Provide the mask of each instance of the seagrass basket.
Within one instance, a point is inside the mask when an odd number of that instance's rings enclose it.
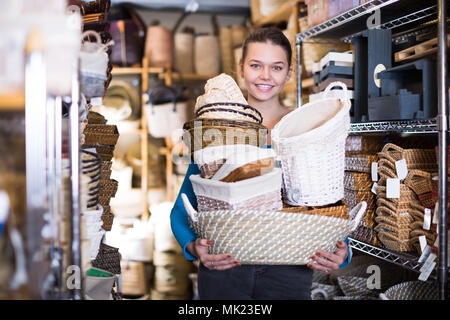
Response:
[[[434,186],[432,180],[432,174],[428,172],[420,170],[410,170],[407,177],[404,181],[404,184],[409,187],[418,195],[425,194],[433,191]]]
[[[367,154],[360,154],[354,155],[350,154],[346,154],[345,159],[345,170],[348,171],[353,171],[366,173],[370,173],[371,171],[371,166],[372,162],[376,162],[378,161],[378,157],[377,155]]]
[[[380,159],[385,159],[389,161],[395,165],[395,162],[402,159],[406,160],[408,170],[412,170],[416,169],[421,170],[432,172],[437,172],[437,167],[435,151],[432,149],[404,149],[392,143],[389,143],[384,146],[382,150],[378,155]]]
[[[371,175],[366,173],[352,172],[345,172],[344,177],[344,189],[348,190],[357,191],[370,191],[374,182],[371,179]]]
[[[228,120],[220,119],[200,119],[196,118],[184,124],[183,129],[187,131],[190,135],[184,135],[183,139],[186,145],[190,147],[191,155],[196,151],[207,147],[237,144],[247,144],[260,147],[265,146],[267,139],[267,128],[261,124],[247,121]]]
[[[412,247],[409,239],[407,240],[402,240],[400,239],[390,232],[382,231],[378,232],[377,233],[378,238],[383,245],[388,249],[395,251],[402,252],[412,252],[414,248]]]
[[[198,212],[193,209],[186,195],[182,194],[181,196],[189,216],[190,224],[198,237],[212,240],[213,244],[209,248],[209,254],[229,253],[243,264],[278,264],[303,265],[313,261],[310,257],[318,250],[335,251],[337,241],[342,241],[356,228],[366,209],[366,203],[361,203],[348,215],[356,217],[352,220],[316,215],[274,211],[248,210],[222,210]]]

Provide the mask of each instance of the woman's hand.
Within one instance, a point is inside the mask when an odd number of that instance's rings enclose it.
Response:
[[[320,272],[327,273],[327,274],[339,269],[339,266],[347,259],[348,255],[348,247],[346,243],[342,241],[337,242],[337,247],[334,253],[329,252],[319,251],[311,257],[316,263],[309,263],[307,266],[312,269]]]
[[[240,264],[238,260],[232,258],[230,254],[221,254],[213,255],[208,253],[208,248],[212,243],[210,240],[197,238],[195,241],[189,243],[187,246],[187,250],[192,254],[197,257],[204,266],[210,270],[224,270],[229,269],[233,267],[240,266]]]

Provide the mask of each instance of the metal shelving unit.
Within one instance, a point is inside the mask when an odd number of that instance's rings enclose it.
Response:
[[[404,133],[437,133],[437,127],[435,119],[430,119],[428,120],[413,120],[393,121],[375,122],[353,123],[351,125],[349,133],[351,134],[366,133],[385,133],[389,132]]]
[[[442,209],[446,207],[447,199],[447,153],[448,111],[446,107],[448,103],[446,40],[447,20],[446,0],[430,1],[373,0],[352,9],[296,35],[297,63],[297,99],[299,108],[302,100],[301,55],[301,48],[302,42],[320,42],[320,38],[333,39],[349,42],[352,38],[368,29],[367,20],[375,11],[379,9],[380,23],[379,28],[394,29],[399,36],[393,36],[394,43],[400,37],[404,37],[413,23],[422,25],[413,32],[417,32],[423,26],[429,26],[431,20],[436,18],[438,34],[438,97],[438,115],[435,119],[351,123],[350,134],[389,133],[398,133],[437,134],[439,143],[439,212],[440,222],[438,226],[439,230],[439,244],[438,265],[429,277],[439,280],[439,295],[442,300],[447,299],[448,270],[447,261],[447,233],[446,229],[447,211]],[[418,272],[422,266],[418,257],[381,248],[350,238],[349,243],[352,248],[381,259],[398,265],[410,270]]]

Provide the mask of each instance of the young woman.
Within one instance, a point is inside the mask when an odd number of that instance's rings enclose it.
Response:
[[[351,255],[346,242],[338,242],[336,252],[318,252],[311,258],[316,262],[305,266],[279,265],[242,265],[229,254],[222,254],[214,255],[208,254],[208,246],[212,243],[210,239],[198,239],[189,225],[188,218],[180,194],[184,192],[195,209],[198,203],[188,176],[201,173],[196,164],[191,163],[186,174],[185,178],[171,214],[171,225],[175,237],[183,249],[186,258],[190,260],[199,259],[198,288],[200,299],[310,299],[310,293],[313,270],[328,273],[343,267],[349,263]],[[281,31],[275,28],[262,28],[253,32],[244,42],[242,58],[240,62],[240,70],[248,92],[248,104],[259,110],[263,117],[263,123],[270,131],[282,117],[286,115],[290,110],[280,104],[279,95],[292,73],[291,63],[292,53],[290,42]]]

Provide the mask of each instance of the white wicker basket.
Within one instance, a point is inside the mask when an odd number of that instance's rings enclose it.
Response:
[[[325,98],[305,105],[291,112],[280,120],[271,133],[273,147],[278,155],[283,173],[283,199],[285,203],[296,206],[321,206],[337,202],[344,197],[345,144],[350,124],[349,111],[352,103],[347,99]],[[341,86],[346,93],[346,85],[340,82],[333,82],[325,89],[325,97],[333,86]]]
[[[282,210],[281,189],[281,185],[282,177],[280,168],[274,168],[271,172],[252,178],[236,182],[226,182],[210,179],[201,178],[200,175],[191,175],[190,180],[192,183],[193,189],[197,199],[199,211],[218,210],[228,210],[255,209],[264,208],[264,210]]]
[[[356,217],[352,220],[316,215],[271,211],[244,210],[216,211],[210,211],[198,212],[193,209],[186,195],[182,194],[182,199],[189,216],[190,223],[198,238],[210,239],[213,243],[209,248],[210,254],[230,253],[232,257],[237,259],[243,264],[292,265],[303,265],[313,261],[310,257],[319,250],[333,252],[336,248],[336,243],[345,239],[358,225],[366,210],[367,204],[363,202],[353,209],[350,215]]]

